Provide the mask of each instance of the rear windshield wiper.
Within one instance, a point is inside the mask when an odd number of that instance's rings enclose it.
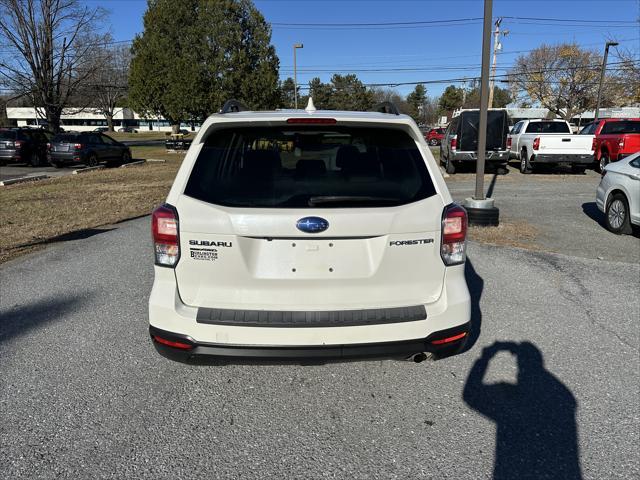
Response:
[[[395,205],[401,202],[396,198],[369,196],[316,196],[314,197],[310,197],[308,201],[308,206],[312,207],[325,204],[343,203],[350,204],[367,204],[372,203],[388,205]]]

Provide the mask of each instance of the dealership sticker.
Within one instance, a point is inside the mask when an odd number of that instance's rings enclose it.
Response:
[[[191,258],[195,260],[214,261],[218,259],[218,253],[217,249],[200,249],[190,248],[190,254]]]

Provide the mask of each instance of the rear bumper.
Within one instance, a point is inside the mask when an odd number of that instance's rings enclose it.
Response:
[[[21,154],[20,152],[16,150],[11,150],[4,149],[0,150],[0,160],[5,161],[18,161],[22,159]]]
[[[485,161],[492,162],[507,162],[509,158],[510,151],[487,151],[485,154]],[[457,162],[460,161],[477,161],[477,152],[466,152],[458,151],[452,154],[452,160]]]
[[[81,153],[69,152],[71,153],[61,153],[57,152],[55,153],[48,153],[47,158],[50,163],[84,163],[84,155]]]
[[[378,358],[407,358],[413,355],[425,352],[450,355],[458,352],[464,348],[470,329],[470,322],[462,325],[445,330],[432,333],[429,337],[410,340],[360,344],[351,344],[316,346],[235,345],[208,343],[198,343],[188,336],[166,331],[150,326],[149,331],[154,347],[163,356],[172,360],[183,362],[203,357],[275,359],[305,359],[328,360]],[[178,348],[161,343],[162,339],[190,348]]]
[[[564,163],[583,164],[587,165],[595,162],[594,154],[536,154],[530,159],[530,163]]]
[[[464,265],[447,267],[440,297],[431,303],[419,305],[427,315],[416,316],[412,306],[399,319],[397,309],[390,305],[341,306],[345,312],[357,312],[357,308],[376,307],[376,319],[371,322],[362,314],[336,316],[334,310],[328,317],[315,319],[311,316],[296,326],[279,322],[265,327],[256,322],[244,323],[249,318],[245,311],[240,318],[236,310],[234,322],[221,321],[229,311],[213,312],[203,317],[202,309],[185,305],[180,298],[173,270],[155,266],[155,278],[149,301],[149,320],[151,331],[162,332],[179,342],[194,346],[186,352],[155,343],[161,353],[173,353],[184,359],[203,355],[226,356],[245,356],[278,358],[313,357],[339,358],[356,357],[405,357],[415,353],[435,351],[450,345],[437,346],[426,342],[435,335],[453,330],[467,331],[471,316],[471,301],[464,274]],[[295,315],[287,321],[297,321]],[[414,312],[416,317],[409,317]]]

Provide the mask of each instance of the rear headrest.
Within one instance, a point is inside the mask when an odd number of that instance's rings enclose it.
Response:
[[[326,173],[326,166],[323,160],[317,159],[300,159],[296,164],[296,176],[304,177],[305,176],[315,176],[322,175]]]
[[[376,176],[380,174],[380,163],[376,155],[371,152],[362,152],[357,156],[348,160],[342,167],[343,172],[349,175],[366,176]]]
[[[281,159],[279,153],[274,150],[251,150],[244,153],[244,164],[242,170],[246,172],[257,173],[271,173],[281,169]]]
[[[359,153],[358,148],[352,145],[343,145],[338,148],[336,155],[336,167],[340,168],[344,168],[344,165],[349,162],[358,157]]]

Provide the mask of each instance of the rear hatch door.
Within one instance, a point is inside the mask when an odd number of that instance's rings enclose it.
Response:
[[[410,306],[435,301],[441,293],[445,270],[440,254],[441,215],[445,204],[436,192],[416,143],[407,133],[396,130],[338,127],[314,128],[269,127],[220,131],[207,140],[194,167],[186,189],[176,205],[180,219],[181,258],[175,270],[180,296],[186,304],[199,307],[280,310],[336,310]]]

